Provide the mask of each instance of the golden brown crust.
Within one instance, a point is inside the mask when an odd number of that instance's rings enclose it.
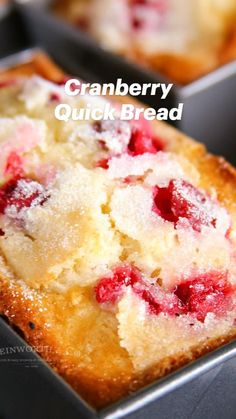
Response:
[[[123,397],[208,352],[235,338],[236,332],[216,340],[211,341],[184,354],[180,354],[166,359],[162,362],[142,373],[135,373],[127,352],[119,346],[119,341],[116,329],[116,320],[112,313],[100,313],[101,310],[88,315],[85,319],[82,326],[85,330],[80,331],[82,338],[76,335],[76,327],[78,327],[78,319],[73,303],[74,299],[81,298],[85,305],[91,300],[91,291],[86,288],[82,291],[76,287],[65,294],[59,294],[55,292],[46,292],[42,289],[31,293],[15,281],[10,281],[2,277],[0,281],[0,312],[8,318],[11,324],[16,325],[23,333],[26,341],[37,348],[40,355],[88,402],[96,408],[101,408]],[[234,225],[236,226],[236,170],[221,158],[206,153],[204,146],[191,140],[171,127],[160,122],[155,122],[154,127],[159,137],[163,137],[167,141],[168,149],[187,157],[196,167],[201,174],[201,186],[209,190],[213,184],[219,198],[228,208],[232,216]],[[83,338],[89,340],[94,338],[88,336],[90,329],[93,336],[93,329],[99,316],[104,316],[114,332],[110,339],[108,347],[110,351],[105,351],[102,341],[98,343],[97,353],[92,353],[90,366],[83,361],[78,354]],[[101,336],[105,335],[105,329],[101,329]],[[50,71],[46,78],[50,78]],[[130,102],[129,97],[124,100]]]
[[[200,347],[194,348],[188,352],[164,359],[164,360],[151,368],[140,374],[135,374],[131,367],[126,373],[113,378],[107,377],[99,377],[94,373],[85,368],[78,366],[75,362],[73,354],[66,355],[66,347],[64,339],[60,340],[58,337],[63,335],[63,330],[58,323],[57,318],[54,311],[56,307],[54,299],[49,297],[43,302],[42,306],[38,305],[36,298],[33,302],[25,296],[21,288],[14,286],[9,287],[8,283],[4,279],[0,280],[1,285],[0,298],[0,312],[7,316],[11,324],[18,327],[23,333],[26,341],[37,349],[39,354],[50,364],[53,369],[65,379],[84,399],[94,407],[99,409],[128,395],[142,387],[194,360],[220,346],[236,338],[236,331],[229,335],[216,340],[209,341]],[[49,320],[51,324],[50,333],[47,329],[47,324]],[[42,314],[39,310],[40,306],[43,307],[46,314]],[[34,324],[35,328],[31,330],[30,323]],[[48,309],[52,304],[54,309]]]
[[[167,54],[145,55],[140,51],[132,51],[132,56],[128,53],[128,57],[146,66],[152,70],[157,71],[163,74],[175,83],[182,85],[186,85],[206,75],[220,67],[236,59],[236,31],[232,31],[226,38],[225,41],[218,51],[214,52],[208,51],[208,53],[202,54],[199,56],[195,56]]]
[[[236,59],[236,32],[234,29],[228,36],[226,42],[224,46],[221,50],[219,56],[220,61],[220,65],[225,64],[231,61]]]
[[[212,71],[218,67],[218,61],[214,55],[203,58],[203,56],[201,60],[197,57],[192,57],[168,54],[160,54],[156,55],[153,55],[149,57],[145,56],[142,56],[141,62],[152,70],[157,71],[163,74],[175,83],[182,85],[186,85],[196,80]],[[140,52],[138,55],[141,56]]]
[[[0,279],[1,286],[0,297],[0,312],[6,316],[12,325],[16,326],[23,332],[25,340],[32,346],[39,349],[38,353],[88,402],[94,406],[100,408],[122,397],[127,393],[128,387],[131,382],[131,377],[127,376],[114,379],[106,379],[97,377],[89,371],[74,364],[74,357],[66,354],[65,342],[59,340],[59,336],[63,337],[63,330],[57,322],[56,307],[54,299],[49,296],[43,303],[43,307],[47,314],[41,314],[39,310],[40,306],[35,298],[33,303],[29,299],[25,298],[20,287],[14,286],[10,287],[7,281]],[[49,334],[46,325],[50,321],[51,325],[51,329]],[[34,324],[34,331],[29,325],[30,322]],[[48,310],[51,304],[54,305],[53,310]]]
[[[16,77],[22,76],[25,77],[30,76],[34,74],[37,74],[49,80],[56,82],[60,82],[64,76],[64,72],[43,52],[36,52],[25,62],[17,64],[15,66],[8,69],[0,68],[0,83],[7,81]]]

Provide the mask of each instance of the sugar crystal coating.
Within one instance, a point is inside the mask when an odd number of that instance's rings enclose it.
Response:
[[[193,313],[199,321],[204,321],[208,312],[214,313],[217,315],[224,315],[232,306],[233,287],[228,281],[226,272],[211,272],[196,276],[178,285],[175,291],[175,294],[180,300],[185,307],[187,312]]]
[[[143,119],[136,121],[127,122],[117,119],[114,121],[98,121],[93,124],[94,131],[94,136],[98,141],[103,150],[108,152],[108,157],[107,157],[96,162],[96,166],[108,170],[109,164],[113,157],[125,155],[136,156],[142,155],[146,153],[155,154],[165,149],[164,141],[155,136],[153,133],[149,122]]]
[[[172,179],[167,188],[162,188],[156,187],[154,191],[154,205],[153,210],[164,219],[176,224],[181,219],[186,218],[194,230],[200,231],[202,225],[215,227],[216,223],[217,205],[208,197],[188,182],[181,180],[176,180]]]
[[[11,179],[5,184],[0,188],[0,214],[4,214],[9,211],[15,210],[16,213],[23,209],[33,206],[42,204],[46,200],[45,193],[43,186],[37,182],[31,179],[27,178],[20,177],[16,177]]]
[[[125,356],[136,370],[143,369],[163,359],[225,335],[231,330],[235,317],[235,254],[233,237],[234,220],[222,200],[218,202],[217,187],[205,182],[198,167],[188,154],[176,151],[175,136],[178,145],[178,135],[159,124],[155,128],[144,120],[125,122],[119,121],[119,105],[115,121],[57,121],[52,118],[55,106],[53,100],[63,93],[63,88],[36,78],[9,88],[15,94],[8,96],[8,87],[0,89],[4,99],[0,103],[1,126],[0,131],[0,251],[7,266],[4,270],[0,259],[0,272],[21,283],[33,298],[35,290],[61,298],[73,298],[69,304],[76,330],[75,335],[80,334],[79,322],[85,311],[90,311],[99,324],[106,318],[106,329],[93,326],[98,336],[94,350],[109,337],[110,341],[115,338],[118,349],[125,348]],[[81,108],[90,103],[92,107],[104,106],[107,102],[98,98],[78,97],[64,99],[73,107]],[[83,345],[92,348],[91,340]],[[81,306],[85,294],[87,303]],[[109,325],[112,320],[112,332]]]

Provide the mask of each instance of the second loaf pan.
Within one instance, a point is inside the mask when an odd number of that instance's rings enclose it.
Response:
[[[142,98],[142,101],[157,108],[164,106],[170,108],[174,107],[183,102],[184,106],[183,119],[175,124],[180,130],[206,144],[208,149],[217,154],[223,155],[236,166],[236,153],[234,152],[236,133],[235,119],[236,115],[236,94],[236,61],[227,64],[196,81],[184,87],[175,85],[171,94],[166,101],[159,101],[154,97],[148,95]],[[29,0],[19,7],[26,19],[30,31],[39,40],[45,40],[45,34],[40,32],[43,26],[47,30],[51,26],[55,27],[59,25],[63,28],[65,39],[69,33],[74,42],[74,50],[73,59],[75,63],[83,62],[85,69],[91,70],[95,79],[105,82],[113,82],[120,77],[129,84],[136,82],[142,83],[147,82],[172,82],[160,74],[143,69],[136,64],[130,62],[100,48],[94,41],[74,27],[55,18],[50,10],[51,0],[41,0],[36,2]],[[51,42],[58,46],[58,39],[56,33],[51,33]],[[66,39],[60,47],[66,54]]]

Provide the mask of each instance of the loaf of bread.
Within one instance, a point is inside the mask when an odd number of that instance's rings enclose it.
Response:
[[[89,33],[105,48],[128,58],[155,71],[159,71],[175,82],[181,84],[186,84],[195,80],[227,62],[236,58],[236,0],[96,0],[57,0],[53,6],[56,13]]]
[[[236,335],[235,312],[236,171],[221,158],[207,154],[205,148],[164,123],[142,121],[127,122],[119,120],[119,103],[116,121],[57,121],[54,116],[55,105],[61,101],[77,107],[104,105],[107,100],[88,96],[65,97],[64,87],[37,76],[15,78],[0,88],[0,312],[22,331],[27,342],[37,348],[41,356],[88,402],[98,409],[107,405],[233,339]]]

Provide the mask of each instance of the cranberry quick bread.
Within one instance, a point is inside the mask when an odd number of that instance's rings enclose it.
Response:
[[[123,55],[154,70],[162,72],[176,82],[183,84],[188,83],[211,71],[226,62],[236,58],[236,0],[102,0],[56,0],[55,5],[55,11],[62,16],[88,32],[104,47],[110,50]]]
[[[0,311],[21,330],[29,344],[39,346],[41,355],[93,406],[100,408],[234,338],[236,331],[235,285],[236,171],[222,159],[207,154],[203,146],[187,138],[177,131],[160,122],[150,125],[146,121],[126,122],[119,121],[119,105],[117,105],[117,119],[112,122],[62,122],[54,119],[54,108],[59,100],[77,108],[87,104],[103,106],[107,100],[87,96],[65,97],[63,87],[36,76],[24,80],[20,79],[0,90],[0,296]]]

